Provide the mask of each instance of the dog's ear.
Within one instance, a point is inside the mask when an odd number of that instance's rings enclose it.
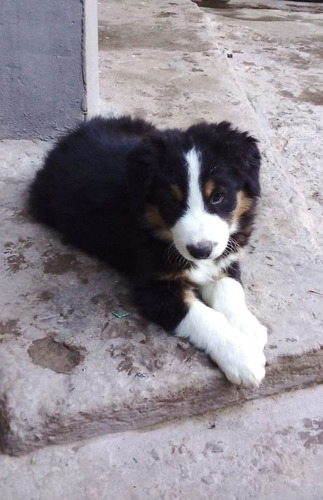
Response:
[[[258,141],[246,132],[241,132],[226,121],[218,123],[200,123],[189,128],[188,131],[194,137],[198,138],[198,142],[207,149],[211,145],[217,156],[221,157],[225,160],[229,161],[239,178],[243,183],[247,191],[253,196],[260,196],[260,192],[259,173],[261,161],[261,156],[257,145]]]
[[[138,143],[129,155],[127,163],[127,180],[129,189],[136,205],[139,205],[145,201],[152,187],[153,182],[165,153],[165,143],[162,134],[158,132],[151,133]]]
[[[241,132],[237,129],[233,128],[229,122],[221,122],[218,126],[218,131],[223,140],[223,144],[227,151],[228,156],[232,159],[235,168],[245,185],[245,189],[253,196],[260,196],[260,187],[259,176],[261,161],[261,157],[257,140],[246,132]]]
[[[261,192],[259,174],[260,174],[261,156],[257,143],[258,141],[253,137],[246,133],[238,133],[240,137],[237,139],[238,143],[237,156],[237,164],[242,165],[241,174],[245,182],[245,188],[249,191],[252,196],[260,196]]]

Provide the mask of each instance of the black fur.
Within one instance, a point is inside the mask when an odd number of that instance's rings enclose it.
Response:
[[[30,210],[36,219],[57,229],[66,235],[71,243],[106,262],[128,277],[134,288],[136,303],[144,316],[168,330],[173,330],[185,316],[189,307],[184,298],[187,290],[196,291],[196,286],[184,275],[184,271],[194,266],[194,262],[186,260],[174,250],[170,258],[168,251],[171,241],[168,231],[185,210],[188,184],[183,153],[194,146],[199,150],[203,158],[201,179],[214,178],[216,183],[226,194],[225,200],[216,210],[221,217],[226,218],[235,210],[237,202],[236,194],[241,190],[252,200],[251,207],[241,218],[238,231],[231,238],[243,247],[247,242],[251,232],[256,200],[260,194],[259,179],[260,156],[255,139],[232,128],[229,123],[194,125],[185,131],[171,130],[160,131],[146,121],[124,117],[110,119],[96,118],[82,125],[76,130],[59,141],[47,157],[44,166],[37,174],[30,191]],[[157,207],[161,222],[147,218],[147,210],[149,206]],[[239,264],[235,263],[227,272],[236,279],[240,279]],[[184,199],[177,200],[172,194],[171,188],[174,184],[178,187]],[[217,260],[235,251],[231,244]],[[216,208],[209,206],[210,211]]]

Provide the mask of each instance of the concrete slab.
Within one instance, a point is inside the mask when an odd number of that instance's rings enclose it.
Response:
[[[255,43],[261,51],[261,39],[252,40],[249,26],[230,27],[231,21],[207,15],[189,0],[141,2],[130,0],[126,4],[113,1],[100,4],[101,72],[102,96],[111,112],[133,113],[152,118],[159,125],[185,126],[199,119],[214,120],[228,119],[259,136],[265,160],[262,173],[263,195],[258,226],[243,270],[249,305],[270,330],[269,346],[266,350],[269,365],[265,382],[257,391],[232,387],[209,360],[182,340],[169,336],[140,318],[133,307],[127,286],[115,273],[65,244],[59,235],[34,223],[24,211],[27,187],[49,144],[24,141],[5,141],[0,145],[1,167],[1,276],[0,299],[0,409],[2,450],[12,454],[24,453],[39,447],[119,431],[140,428],[180,416],[186,416],[224,407],[229,404],[323,382],[322,296],[322,208],[319,191],[320,167],[317,154],[322,144],[322,117],[317,112],[315,103],[289,104],[289,122],[296,120],[289,134],[281,95],[266,73],[257,72],[249,81],[236,57],[228,58],[227,42],[240,34],[240,44],[252,52]],[[290,88],[290,71],[273,75],[273,80],[279,77],[282,89]],[[268,55],[277,42],[274,34],[266,40],[268,64],[278,71]],[[266,117],[275,108],[284,131]],[[121,309],[129,313],[124,319],[115,316]],[[112,33],[103,45],[102,30]],[[308,73],[304,70],[297,74],[297,82]]]
[[[323,386],[247,403],[240,407],[232,407],[218,413],[210,413],[201,418],[192,418],[156,428],[107,436],[86,442],[45,448],[23,457],[0,456],[0,466],[1,498],[9,500],[58,500],[62,499],[79,500],[129,500],[169,500],[173,499],[202,500],[219,498],[237,500],[266,499],[321,500],[323,489],[322,467],[323,455],[323,406],[318,407],[318,401],[323,401]]]

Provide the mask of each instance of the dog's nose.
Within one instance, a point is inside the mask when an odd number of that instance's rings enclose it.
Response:
[[[197,259],[205,259],[209,257],[212,251],[213,245],[211,241],[202,241],[195,245],[187,245],[186,247],[191,256]]]

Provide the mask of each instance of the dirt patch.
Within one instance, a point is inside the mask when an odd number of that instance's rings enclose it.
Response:
[[[33,246],[33,244],[30,239],[19,238],[16,242],[9,241],[4,244],[4,250],[5,260],[9,271],[15,273],[24,269],[28,268],[30,265],[24,255],[24,250],[26,250]]]
[[[11,272],[15,273],[22,270],[27,268],[28,264],[24,256],[20,251],[18,254],[7,256],[6,260],[8,267]]]
[[[16,337],[21,336],[21,331],[18,325],[18,320],[16,319],[11,319],[9,320],[0,322],[0,343],[1,343]]]
[[[312,104],[318,106],[323,106],[323,96],[321,92],[315,92],[309,90],[303,91],[300,97],[300,99],[306,102],[310,102]]]
[[[60,253],[48,255],[46,252],[44,255],[46,258],[43,269],[45,274],[49,274],[60,275],[64,274],[72,270],[75,272],[79,272],[81,267],[80,263],[77,259],[74,254],[66,254]]]
[[[265,1],[261,4],[254,3],[248,2],[231,3],[230,0],[191,0],[195,3],[200,7],[207,8],[211,8],[221,10],[226,10],[232,12],[238,11],[243,9],[247,9],[252,11],[259,10],[288,11],[286,12],[293,13],[305,12],[314,13],[321,13],[323,10],[322,6],[318,5],[311,5],[315,3],[317,4],[322,3],[322,0],[313,0],[310,2],[302,2],[302,0],[295,0],[301,3],[298,5],[281,2],[280,6],[271,5],[269,0]]]
[[[6,444],[7,439],[7,435],[10,429],[9,418],[8,414],[5,407],[5,402],[0,400],[0,451],[4,451]]]
[[[65,274],[71,271],[74,272],[79,281],[83,284],[89,284],[89,275],[94,272],[98,272],[101,267],[97,265],[97,261],[90,261],[90,263],[84,263],[78,259],[76,255],[72,253],[68,253],[54,252],[51,250],[46,252],[42,255],[43,259],[43,272],[46,274],[50,274],[58,276]]]
[[[44,290],[38,294],[37,297],[37,298],[39,302],[43,302],[45,303],[50,301],[54,298],[55,294],[52,292],[48,290]]]
[[[28,349],[28,353],[34,364],[50,369],[58,373],[70,373],[78,364],[84,360],[84,354],[82,350],[56,341],[50,337],[45,338],[34,341]]]
[[[303,425],[306,430],[304,431],[298,432],[298,436],[303,442],[304,447],[308,449],[314,446],[321,445],[323,444],[323,419],[321,418],[312,420],[306,417],[303,421]]]

